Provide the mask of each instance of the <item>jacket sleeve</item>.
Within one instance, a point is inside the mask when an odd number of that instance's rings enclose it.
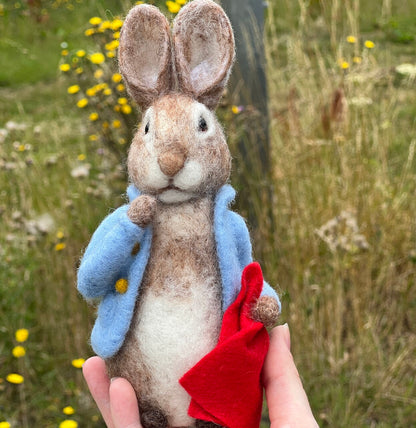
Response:
[[[250,237],[248,229],[246,224],[244,220],[241,216],[236,213],[231,211],[230,213],[233,217],[232,221],[235,241],[236,243],[238,255],[241,271],[249,264],[253,261],[252,256],[252,249]],[[281,303],[279,298],[275,290],[264,280],[261,296],[269,296],[274,298],[277,302],[279,306],[279,310],[281,310]]]
[[[119,279],[121,274],[132,256],[132,251],[135,245],[140,242],[144,234],[145,229],[141,228],[130,221],[127,215],[128,205],[124,205],[105,218],[94,233],[92,238],[83,256],[78,272],[78,290],[86,299],[101,298],[113,289],[115,282]]]

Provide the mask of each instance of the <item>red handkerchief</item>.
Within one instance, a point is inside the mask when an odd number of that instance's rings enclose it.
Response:
[[[179,381],[192,398],[188,411],[189,415],[195,418],[213,422],[228,428],[258,428],[260,423],[263,394],[263,389],[261,381],[261,372],[269,344],[269,336],[262,323],[252,320],[249,315],[252,306],[259,297],[263,286],[263,278],[261,269],[258,263],[252,263],[243,270],[241,290],[234,303],[229,306],[224,315],[219,341],[216,347],[185,374]]]

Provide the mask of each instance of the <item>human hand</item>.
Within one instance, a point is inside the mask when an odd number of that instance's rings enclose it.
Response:
[[[263,378],[266,392],[266,396],[271,424],[270,428],[316,428],[318,425],[313,415],[305,392],[290,350],[290,332],[287,324],[275,327],[271,332],[270,337],[270,347],[264,363]]]
[[[92,395],[99,409],[108,428],[142,428],[140,420],[138,405],[136,396],[132,386],[126,379],[121,378],[109,379],[106,370],[104,360],[96,356],[88,359],[83,366],[83,374]]]

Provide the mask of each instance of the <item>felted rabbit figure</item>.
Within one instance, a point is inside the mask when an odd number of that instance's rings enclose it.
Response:
[[[236,194],[227,182],[231,168],[231,157],[224,134],[213,112],[224,90],[234,59],[234,39],[230,22],[220,6],[210,0],[193,0],[181,9],[174,22],[172,32],[169,23],[157,8],[145,4],[132,8],[122,27],[119,50],[119,66],[129,92],[144,113],[128,154],[128,171],[131,183],[128,189],[129,203],[112,212],[96,230],[83,256],[78,273],[78,289],[86,299],[100,299],[98,313],[91,337],[92,348],[105,360],[111,377],[120,376],[128,379],[137,393],[143,428],[219,426],[212,423],[193,419],[187,414],[191,398],[178,382],[181,376],[217,345],[224,312],[236,298],[241,287],[242,270],[252,261],[249,233],[243,219],[227,208]],[[253,317],[267,324],[275,323],[280,307],[278,296],[268,284],[264,283],[262,293],[252,310]]]

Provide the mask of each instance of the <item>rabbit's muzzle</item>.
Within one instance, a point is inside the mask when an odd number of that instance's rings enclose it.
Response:
[[[166,176],[170,177],[174,177],[183,167],[187,158],[188,153],[186,149],[181,147],[177,147],[173,149],[164,152],[158,156],[158,163],[161,170]]]

